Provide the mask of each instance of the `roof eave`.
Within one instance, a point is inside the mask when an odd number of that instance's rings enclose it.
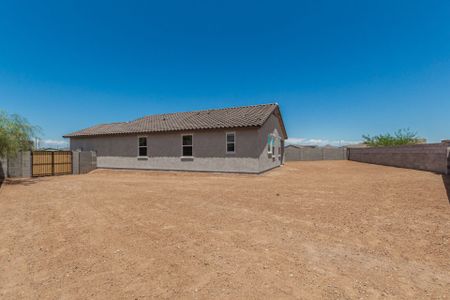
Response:
[[[79,134],[81,135],[72,134],[64,135],[63,138],[73,138],[94,137],[110,136],[125,135],[149,134],[154,133],[166,133],[181,132],[192,131],[215,130],[219,130],[223,129],[230,130],[228,129],[249,128],[259,128],[263,125],[261,124],[257,124],[259,125],[239,126],[222,127],[210,128],[203,128],[181,129],[169,130],[147,131],[124,132],[105,133],[93,134]]]

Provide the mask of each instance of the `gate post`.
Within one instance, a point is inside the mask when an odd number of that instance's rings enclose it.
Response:
[[[31,151],[24,151],[20,153],[21,157],[21,173],[22,173],[21,177],[32,177],[32,156]]]
[[[80,174],[80,152],[78,151],[72,151],[72,173],[75,174]]]

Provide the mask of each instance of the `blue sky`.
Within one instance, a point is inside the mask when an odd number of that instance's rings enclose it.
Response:
[[[290,139],[307,143],[320,143],[361,140],[361,134],[377,134],[409,127],[432,142],[450,137],[450,1],[262,1],[81,1],[0,1],[0,108],[12,113],[19,113],[43,129],[42,140],[60,141],[63,134],[99,123],[129,120],[150,114],[276,102],[280,103]]]

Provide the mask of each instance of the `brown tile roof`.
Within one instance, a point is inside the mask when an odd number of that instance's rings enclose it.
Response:
[[[279,110],[278,104],[266,104],[260,105],[208,110],[152,115],[137,119],[133,121],[106,124],[102,124],[91,127],[65,135],[64,138],[87,136],[140,133],[178,131],[227,128],[250,127],[257,127],[262,126],[274,110]]]

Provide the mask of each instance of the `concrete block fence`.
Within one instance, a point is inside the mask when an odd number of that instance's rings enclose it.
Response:
[[[286,161],[303,161],[326,160],[347,160],[347,152],[345,148],[332,148],[320,147],[316,148],[302,147],[294,146],[290,145],[290,146],[285,147],[285,157]]]
[[[19,152],[16,156],[7,159],[7,177],[31,177],[32,175],[31,156],[31,152],[29,151],[25,151],[23,152]]]
[[[442,174],[450,174],[450,141],[444,141],[441,143],[412,145],[388,147],[358,148],[348,148],[348,159],[354,161],[390,166],[430,171]]]
[[[85,174],[97,168],[97,160],[96,153],[93,151],[73,151],[73,174]]]
[[[7,177],[32,177],[32,160],[30,151],[25,151],[19,153],[14,157],[7,159],[0,159],[0,181]],[[72,151],[72,170],[73,174],[84,174],[89,172],[97,168],[97,162],[96,153],[91,151]]]

